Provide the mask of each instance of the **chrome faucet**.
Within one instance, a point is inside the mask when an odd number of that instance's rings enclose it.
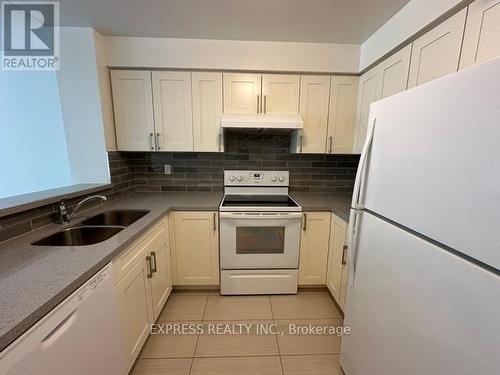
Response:
[[[108,199],[104,196],[100,195],[94,195],[86,198],[80,201],[72,211],[69,215],[66,207],[65,202],[67,198],[63,198],[63,199],[59,204],[59,211],[60,223],[63,224],[68,224],[75,213],[86,203],[92,200],[97,199],[102,199],[100,200],[105,201]]]

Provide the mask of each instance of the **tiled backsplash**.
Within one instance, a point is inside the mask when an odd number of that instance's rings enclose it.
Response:
[[[58,204],[54,203],[25,211],[2,217],[0,217],[0,242],[57,221]],[[114,186],[110,189],[93,194],[101,194],[106,196],[110,200],[119,198],[134,191],[134,178],[132,170],[119,153],[116,152],[108,154],[110,166],[111,181]],[[69,199],[66,204],[70,209],[86,195],[75,198]],[[103,203],[100,201],[89,202],[89,208],[92,204],[97,205]]]
[[[290,174],[290,190],[305,192],[352,192],[359,156],[353,155],[289,154],[290,135],[285,133],[274,134],[260,131],[232,131],[225,134],[225,153],[181,153],[161,152],[153,153],[131,152],[108,152],[110,168],[112,188],[98,193],[108,196],[108,200],[116,199],[135,191],[148,192],[173,191],[193,191],[204,192],[223,191],[223,173],[224,169],[288,170]],[[0,242],[57,221],[58,205],[55,203],[0,218]],[[172,174],[168,175],[163,173],[164,163],[172,166]],[[72,207],[85,196],[68,200],[68,206]],[[92,204],[102,204],[99,200]]]
[[[129,152],[124,154],[127,161],[133,167],[137,191],[199,191],[203,192],[222,191],[223,187],[223,170],[228,169],[286,170],[290,172],[290,191],[319,192],[352,192],[359,156],[355,155],[293,154],[289,154],[290,140],[290,135],[285,133],[275,134],[259,131],[232,131],[225,134],[225,153],[172,153],[168,152],[148,153]],[[172,174],[168,175],[163,173],[164,163],[172,166]]]

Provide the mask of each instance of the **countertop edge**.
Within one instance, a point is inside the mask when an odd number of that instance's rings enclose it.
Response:
[[[222,193],[219,199],[217,205],[201,207],[186,206],[182,204],[161,208],[143,227],[139,228],[114,248],[105,256],[71,282],[64,288],[55,295],[40,306],[40,307],[3,334],[0,338],[0,351],[2,351],[14,342],[49,313],[88,280],[116,257],[121,252],[135,241],[168,214],[173,211],[218,211],[220,202],[223,196]],[[341,206],[346,206],[341,208],[330,202],[318,203],[316,201],[310,205],[305,202],[300,203],[304,212],[331,212],[348,223],[349,217],[349,208],[342,202]],[[117,204],[122,199],[127,199],[125,197],[118,200],[111,202]],[[103,205],[99,209],[101,210],[107,206]],[[314,199],[319,199],[322,197],[314,197]],[[294,197],[293,192],[290,196]]]
[[[3,334],[0,338],[0,352],[13,343],[30,329],[81,286],[110,262],[121,252],[162,219],[170,212],[175,211],[218,211],[220,202],[216,206],[208,207],[189,207],[181,205],[177,206],[172,206],[160,211],[156,217],[152,218],[149,222],[132,234],[107,255],[93,266],[74,280],[66,287],[47,301],[36,310]],[[107,206],[104,205],[99,207],[100,211]],[[120,200],[118,200],[109,203],[116,203]]]

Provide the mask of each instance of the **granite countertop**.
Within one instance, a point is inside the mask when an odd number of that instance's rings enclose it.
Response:
[[[111,238],[98,244],[80,247],[31,246],[32,242],[60,230],[63,226],[56,224],[51,224],[40,229],[7,241],[0,243],[0,351],[22,334],[108,263],[128,245],[162,217],[170,210],[217,210],[223,193],[183,193],[167,192],[165,193],[135,193],[118,200],[78,213],[67,227],[76,224],[88,217],[112,209],[148,209],[149,213]]]
[[[88,217],[111,209],[148,209],[149,213],[111,238],[98,244],[80,247],[31,246],[34,241],[61,230],[64,226],[52,224],[10,240],[0,243],[0,351],[2,350],[49,312],[109,262],[127,246],[171,210],[217,210],[223,193],[186,193],[166,192],[164,193],[135,193],[118,200],[78,213],[67,227],[77,224]],[[291,193],[292,197],[301,205],[304,211],[331,211],[348,222],[351,194],[319,193]]]
[[[351,202],[352,198],[352,194],[348,193],[307,193],[299,192],[295,193],[291,192],[291,196],[302,206],[303,211],[331,211],[342,219],[348,222]]]

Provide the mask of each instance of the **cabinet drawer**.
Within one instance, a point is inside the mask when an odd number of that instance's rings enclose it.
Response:
[[[115,285],[123,278],[146,253],[151,246],[163,236],[167,236],[165,222],[162,218],[158,223],[154,224],[154,226],[116,257],[113,259],[113,263],[115,279]]]

